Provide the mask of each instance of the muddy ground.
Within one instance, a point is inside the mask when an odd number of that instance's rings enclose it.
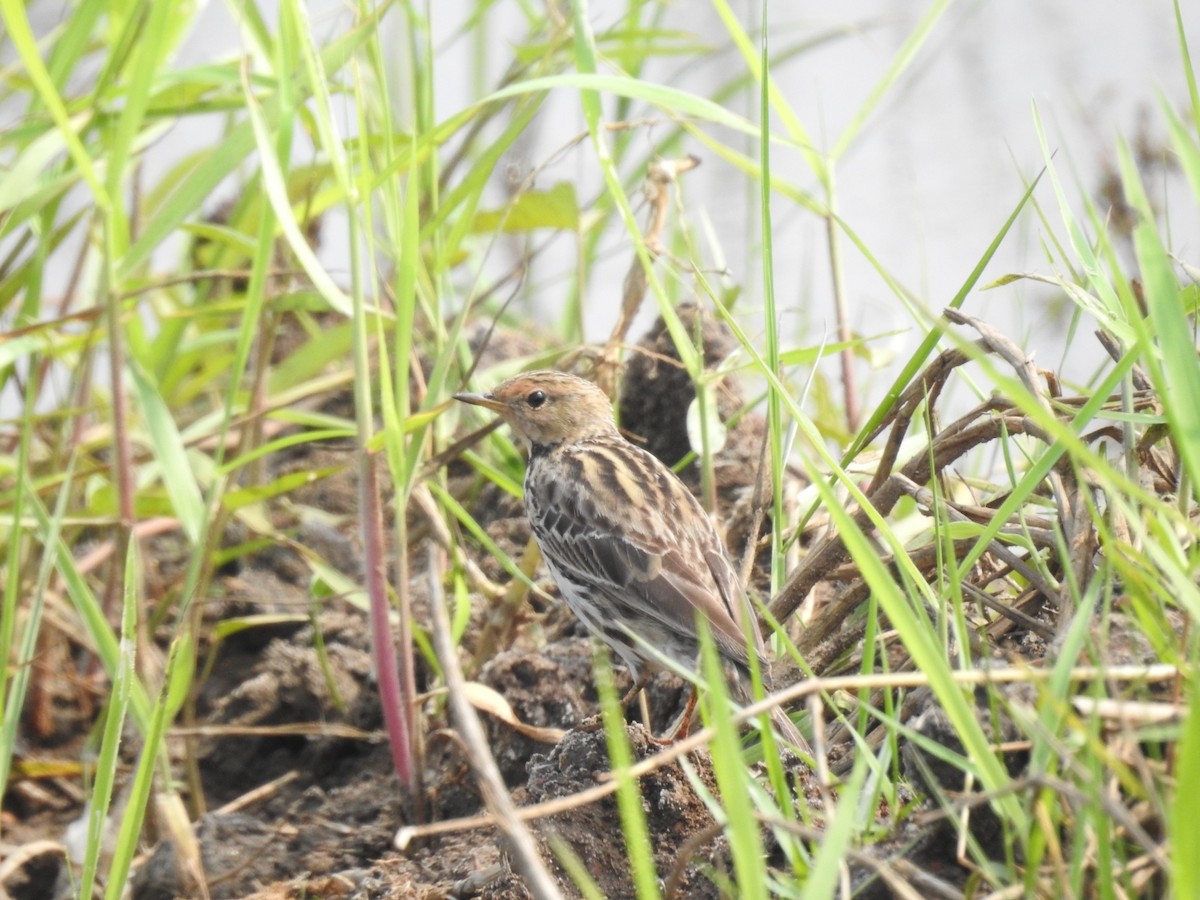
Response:
[[[213,665],[195,701],[195,720],[174,734],[170,745],[176,760],[193,759],[201,793],[181,788],[193,808],[207,810],[195,825],[208,897],[221,898],[527,897],[523,884],[510,868],[495,830],[485,827],[433,837],[397,850],[393,838],[416,814],[399,787],[384,736],[364,611],[338,597],[313,599],[311,558],[317,556],[353,580],[362,577],[357,527],[354,447],[307,443],[270,459],[271,473],[315,471],[326,473],[273,501],[276,528],[291,538],[233,556],[200,601],[207,624],[253,616],[281,616],[200,648],[199,660]],[[518,805],[534,803],[595,787],[609,768],[603,733],[575,728],[598,712],[590,643],[559,602],[543,567],[535,576],[550,599],[531,596],[510,610],[477,594],[459,656],[468,676],[499,691],[525,724],[569,729],[558,744],[540,742],[484,714],[493,753]],[[20,768],[4,805],[4,886],[15,900],[71,896],[60,849],[66,827],[81,815],[84,789],[76,772],[55,773],[49,763],[87,758],[105,681],[63,625],[59,645],[42,648],[39,692],[49,719],[28,723],[16,752]],[[677,764],[647,775],[642,786],[661,877],[679,897],[718,897],[729,854],[707,809]],[[669,363],[670,347],[658,330],[642,342],[657,355],[638,355],[624,382],[624,425],[668,458],[687,448],[683,417],[687,389]],[[440,696],[433,694],[422,704],[424,813],[429,822],[480,814],[482,798]],[[609,897],[630,896],[631,888],[615,799],[609,798],[535,823],[538,838],[566,841]],[[763,423],[752,413],[741,416],[717,465],[719,505],[737,551],[755,527],[751,497]],[[487,484],[464,462],[449,462],[448,484],[498,544],[519,560],[530,536],[518,501]],[[952,832],[910,824],[872,850],[881,860],[896,852],[950,884],[961,882]],[[132,884],[133,900],[203,896],[168,838],[147,844]],[[180,589],[186,550],[170,531],[144,542],[147,593],[156,605]],[[663,730],[687,699],[682,682],[661,674],[648,692],[654,730]],[[412,594],[418,622],[426,615],[424,548],[432,533],[418,512],[411,512]],[[812,805],[819,805],[813,773],[797,762],[791,766],[795,791]],[[1046,647],[1034,628],[1008,634],[1031,659]],[[854,868],[855,883],[865,896],[889,896],[867,867]],[[475,560],[486,576],[502,586],[509,577],[477,546]],[[632,720],[628,731],[637,756],[656,752],[641,725]],[[705,334],[712,358],[722,357],[728,336],[707,322]],[[721,412],[727,417],[741,405],[735,385],[721,391]],[[437,687],[430,666],[421,658],[416,672],[420,691]],[[569,896],[577,893],[548,848],[544,855]],[[697,751],[690,761],[715,792],[705,752]],[[844,654],[834,634],[831,649],[818,656],[829,669]],[[840,586],[823,580],[809,602],[818,605]],[[242,547],[252,536],[231,526],[224,543]],[[947,727],[928,714],[921,722],[931,735]],[[476,651],[499,636],[503,643],[479,661]],[[346,396],[329,397],[327,408],[345,410]],[[131,734],[126,755],[127,775],[137,742]],[[796,672],[780,671],[776,681],[795,680]],[[152,816],[149,836],[165,833]],[[630,683],[618,669],[618,688]],[[75,551],[89,550],[86,534]],[[698,489],[697,472],[684,473]]]

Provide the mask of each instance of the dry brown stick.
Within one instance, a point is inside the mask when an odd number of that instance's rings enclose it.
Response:
[[[262,800],[267,797],[276,795],[281,788],[301,777],[299,770],[292,769],[283,775],[253,789],[247,792],[212,811],[212,815],[229,815],[240,811]]]
[[[765,490],[765,476],[769,432],[764,430],[759,449],[759,453],[751,502],[751,510],[745,545],[742,550],[739,574],[743,590],[749,589],[757,550],[757,541],[766,513]],[[766,635],[771,631],[766,625],[761,614],[756,614],[759,626]]]
[[[1116,338],[1108,332],[1102,330],[1098,330],[1094,333],[1098,341],[1114,362],[1120,362],[1124,352]],[[1134,386],[1138,391],[1153,391],[1152,384],[1140,366],[1134,365],[1130,371]]]
[[[525,886],[537,900],[557,900],[562,897],[560,890],[544,864],[534,837],[520,818],[487,742],[483,728],[465,692],[465,683],[458,661],[442,588],[442,568],[437,547],[430,543],[428,553],[429,602],[435,648],[448,690],[450,706],[460,736],[469,749],[468,758],[478,780],[482,795],[516,868],[524,878]]]
[[[867,437],[868,443],[890,426],[892,428],[872,480],[866,491],[868,497],[878,497],[881,489],[893,470],[913,415],[922,403],[926,402],[932,407],[952,371],[970,360],[970,356],[962,350],[953,349],[943,352],[928,365],[909,387],[902,392],[891,411]],[[811,583],[806,587],[793,587],[791,580],[775,603],[786,593],[790,596],[785,605],[799,605],[808,591],[822,577],[812,578],[810,574]],[[857,605],[852,592],[842,592],[836,612],[830,610],[829,622],[835,621]],[[830,557],[831,565],[838,565],[837,536],[830,534],[821,547]],[[772,611],[779,616],[785,604],[781,603],[779,609],[772,603]],[[820,639],[814,635],[814,641],[809,646],[810,651]],[[959,421],[974,417],[976,410]],[[805,569],[809,569],[810,560],[806,560]],[[979,409],[991,408],[989,403]],[[985,349],[980,341],[979,349]],[[845,559],[844,548],[841,557]]]
[[[1025,589],[1008,605],[1009,609],[1014,610],[1021,615],[1033,617],[1024,609],[1045,596],[1035,589]],[[993,641],[1008,633],[1014,625],[1019,624],[1012,618],[1008,617],[995,620],[987,626],[986,630]],[[1037,609],[1043,607],[1039,603]]]
[[[724,827],[721,823],[713,823],[699,831],[692,834],[679,849],[669,874],[663,885],[662,894],[664,900],[673,900],[677,897],[689,864],[702,847],[714,840],[723,833]]]
[[[952,323],[971,327],[979,333],[987,349],[999,356],[1010,365],[1033,397],[1049,412],[1053,412],[1043,384],[1039,384],[1039,374],[1030,357],[1017,345],[993,326],[979,319],[969,316],[957,309],[948,308],[943,311],[943,316]]]
[[[905,554],[916,569],[923,571],[932,568],[938,561],[945,547],[930,543],[913,549]],[[852,563],[845,563],[827,573],[827,580],[834,582],[850,582],[858,576],[858,567]],[[960,538],[953,543],[956,554],[969,549],[976,543],[974,538]],[[881,563],[890,569],[896,565],[896,555],[889,553],[882,553],[879,557]]]
[[[454,554],[456,545],[445,522],[438,506],[427,486],[422,482],[417,482],[412,491],[411,500],[421,511],[429,526],[428,534],[440,548],[449,553]],[[475,561],[467,554],[458,552],[456,562],[462,565],[473,586],[490,601],[494,601],[505,596],[507,589],[492,581]]]
[[[898,397],[891,410],[865,439],[864,445],[868,444],[890,426],[891,430],[875,475],[868,493],[877,488],[890,473],[898,457],[901,444],[907,432],[913,416],[922,403],[927,401],[931,407],[940,394],[951,372],[958,367],[970,361],[971,357],[962,350],[952,349],[944,352],[934,359]]]
[[[923,450],[915,454],[900,472],[909,480],[921,484],[972,448],[1007,434],[1028,434],[1047,440],[1045,436],[1033,422],[1018,412],[1012,411],[1005,415],[992,415],[965,428],[948,429],[935,440],[931,452]],[[833,534],[817,543],[769,606],[771,613],[782,622],[791,616],[817,582],[825,579],[827,573],[847,560],[848,555],[840,536]],[[801,635],[796,645],[803,655],[835,631],[854,608],[834,603],[825,608]],[[888,515],[905,492],[900,480],[889,478],[866,498],[880,516]],[[854,526],[866,532],[871,526],[871,518],[864,509],[852,513]]]
[[[635,253],[623,284],[622,301],[617,320],[606,343],[596,367],[593,381],[612,397],[614,393],[619,362],[618,351],[625,344],[628,330],[645,297],[648,285],[648,276],[640,254]],[[675,160],[656,160],[648,166],[642,192],[651,205],[650,219],[642,239],[649,254],[656,256],[662,252],[662,233],[665,227],[670,197],[670,187],[680,175],[699,165],[700,161],[697,157],[690,156]]]
[[[1048,584],[1040,573],[1034,569],[1007,547],[997,540],[993,540],[989,546],[990,552],[1005,562],[1032,584],[1036,585],[1047,595],[1055,593],[1062,587],[1058,584]],[[933,492],[907,479],[902,473],[895,476],[905,491],[917,502],[918,507],[932,510],[935,502]],[[946,514],[953,522],[965,522],[970,520],[951,506],[942,504]]]
[[[1019,625],[1047,640],[1054,638],[1054,632],[1035,618],[1026,614],[1012,605],[1002,603],[983,590],[968,582],[963,582],[962,587],[965,592],[982,604],[1010,621]]]
[[[1059,510],[1059,523],[1066,541],[1072,578],[1064,581],[1057,590],[1060,627],[1067,628],[1072,624],[1074,597],[1085,589],[1098,539],[1091,520],[1089,505],[1082,496],[1084,488],[1073,466],[1057,466],[1047,477]],[[963,314],[957,310],[945,310],[946,318],[953,322],[970,326],[980,333],[990,349],[1011,365],[1031,394],[1048,414],[1054,415],[1054,409],[1039,380],[1038,372],[1030,358],[1013,342],[986,323]]]
[[[1064,635],[1074,622],[1074,599],[1086,591],[1088,575],[1094,568],[1094,555],[1098,545],[1098,536],[1091,518],[1089,504],[1084,500],[1083,491],[1086,486],[1074,477],[1067,479],[1057,472],[1051,472],[1049,478],[1060,510],[1060,525],[1066,544],[1070,577],[1064,578],[1058,595],[1059,601],[1057,610],[1059,625]]]
[[[1020,533],[1028,533],[1036,545],[1045,546],[1052,541],[1053,521],[1045,517],[1022,512]],[[977,524],[989,524],[996,519],[996,511],[993,507],[945,501],[947,505],[961,515],[964,521],[970,521]],[[1001,533],[1011,532],[1016,526],[1001,526]]]
[[[851,648],[861,643],[865,625],[861,621],[851,626],[839,629],[805,654],[806,661],[816,674],[826,673],[829,666]],[[1035,586],[1024,601],[1016,604],[1005,604],[965,581],[963,587],[973,594],[979,593],[979,601],[1006,618],[996,621],[1019,625],[1046,638],[1053,637],[1053,632],[1040,622],[1019,609],[1034,596],[1041,597],[1047,596],[1040,587]],[[869,596],[870,587],[864,580],[856,578],[857,568],[852,562],[839,567],[829,574],[827,581],[850,582],[831,603],[839,611],[852,612]],[[912,551],[909,555],[912,564],[926,578],[940,559],[942,548],[936,544],[927,544]],[[955,542],[956,554],[975,545],[975,539],[963,539]],[[989,576],[988,581],[995,581],[1013,570],[1005,565],[1000,572]],[[881,557],[881,561],[890,568],[896,564],[895,557],[889,554]]]
[[[503,419],[497,418],[491,422],[473,431],[464,437],[459,439],[446,448],[431,457],[425,462],[422,474],[424,476],[431,474],[449,463],[459,458],[463,452],[469,449],[492,432],[498,429],[503,423]],[[450,401],[446,401],[447,407]]]
[[[1177,491],[1179,484],[1179,480],[1177,468],[1173,466],[1168,455],[1143,441],[1138,443],[1137,452],[1140,463],[1155,474],[1166,487],[1161,491],[1164,493]]]
[[[1073,466],[1057,466],[1047,477],[1059,510],[1058,521],[1066,540],[1072,578],[1064,581],[1057,590],[1059,618],[1063,628],[1069,627],[1073,619],[1072,612],[1075,593],[1084,590],[1098,541],[1091,519],[1089,508],[1082,495],[1084,489]],[[946,310],[946,317],[956,323],[969,325],[980,333],[991,349],[1012,366],[1030,393],[1048,414],[1055,415],[1054,410],[1031,359],[1014,343],[991,326],[955,310]]]
[[[961,418],[934,438],[932,452],[923,451],[912,458],[902,471],[909,479],[921,484],[972,448],[1007,433],[1026,433],[1049,441],[1041,429],[1006,403],[992,398]],[[871,436],[877,435],[889,423],[896,424],[884,458],[867,493],[868,499],[881,515],[889,514],[902,492],[897,484],[889,484],[890,471],[909,422],[921,400],[935,400],[950,372],[971,358],[964,351],[952,350],[941,354],[897,400],[895,415],[883,421]],[[824,577],[822,573],[847,559],[844,546],[836,535],[831,535],[814,549],[771,604],[771,611],[781,620],[791,615],[814,585]],[[975,344],[981,350],[997,353],[1018,371],[1019,376],[1036,392],[1036,371],[1016,346],[982,322],[955,312],[950,319],[976,328],[983,337]],[[839,597],[841,603],[828,607],[806,631],[799,642],[801,652],[816,646],[853,610],[851,593]],[[862,510],[855,516],[856,526],[865,529],[870,519]],[[985,413],[990,414],[986,420],[974,421]]]

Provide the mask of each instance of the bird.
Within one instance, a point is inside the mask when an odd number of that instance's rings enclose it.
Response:
[[[770,680],[764,641],[748,597],[711,519],[681,480],[655,456],[627,440],[618,429],[609,397],[591,381],[565,372],[540,370],[518,374],[486,393],[457,393],[455,400],[498,412],[524,442],[529,452],[524,481],[524,505],[536,542],[566,604],[591,634],[612,649],[632,673],[636,685],[626,702],[645,684],[644,678],[658,665],[655,650],[684,669],[696,666],[700,649],[697,619],[705,621],[720,655],[731,695],[742,704],[751,699],[751,652],[755,655],[765,682]],[[771,718],[781,738],[811,757],[810,747],[782,708],[772,707]],[[694,692],[679,726],[686,729],[695,699]]]

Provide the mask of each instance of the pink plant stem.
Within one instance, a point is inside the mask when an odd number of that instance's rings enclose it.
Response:
[[[360,471],[359,488],[363,538],[366,588],[369,598],[372,648],[383,714],[395,770],[401,782],[409,792],[410,799],[415,796],[415,768],[413,764],[412,742],[407,713],[409,705],[401,690],[395,645],[392,638],[385,570],[383,527],[377,478],[371,457],[364,449],[360,454]]]

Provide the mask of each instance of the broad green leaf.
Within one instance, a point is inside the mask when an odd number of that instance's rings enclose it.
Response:
[[[203,523],[205,519],[203,498],[188,458],[186,449],[170,410],[156,387],[138,364],[132,362],[127,368],[132,378],[152,448],[160,465],[163,483],[184,533],[193,544],[201,543]]]
[[[686,427],[690,447],[699,456],[707,455],[714,456],[722,451],[725,445],[727,437],[727,430],[721,419],[717,405],[717,390],[706,390],[701,392],[689,405],[686,415]]]
[[[570,183],[560,182],[547,191],[528,191],[521,194],[511,206],[495,210],[480,211],[475,216],[472,225],[472,232],[494,233],[498,229],[505,232],[525,231],[543,228],[574,231],[579,229],[580,215],[574,188]]]

